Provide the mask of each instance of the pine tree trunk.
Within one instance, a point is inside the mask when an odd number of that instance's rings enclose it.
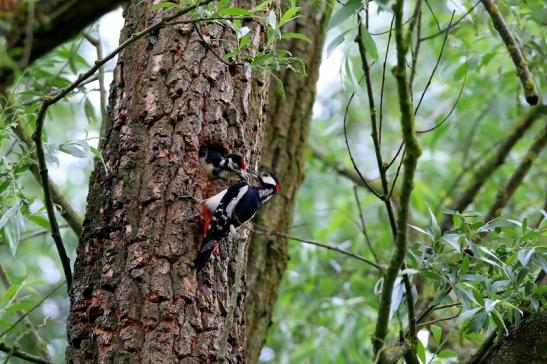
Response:
[[[91,178],[87,212],[76,260],[68,328],[67,363],[107,363],[246,362],[243,312],[245,285],[244,267],[239,279],[233,278],[244,264],[248,230],[242,228],[237,243],[231,238],[223,240],[220,251],[198,275],[192,264],[201,243],[200,205],[184,195],[191,195],[198,199],[208,197],[226,187],[226,182],[209,180],[199,165],[198,152],[201,145],[214,144],[246,155],[254,168],[259,161],[267,99],[267,83],[264,76],[238,66],[227,66],[202,44],[192,25],[184,24],[164,28],[134,43],[120,53],[111,88],[109,112],[105,127],[105,137],[100,146],[107,169],[98,163]],[[126,22],[121,34],[121,41],[159,20],[163,13],[150,10],[154,0],[135,1],[124,12]],[[200,30],[220,57],[231,50],[229,44],[214,40],[231,37],[230,31],[218,25],[203,24]],[[265,38],[260,24],[248,22],[258,35],[252,39],[256,45]],[[232,5],[246,7],[250,4],[242,0]]]
[[[303,8],[304,16],[291,23],[292,29],[287,31],[305,34],[312,42],[292,41],[279,44],[279,48],[288,50],[295,56],[300,58],[306,63],[307,77],[298,77],[288,69],[278,75],[283,82],[286,99],[282,98],[277,84],[273,80],[270,85],[270,96],[268,116],[262,152],[261,169],[275,171],[281,182],[281,190],[278,196],[261,212],[256,220],[256,226],[262,229],[283,233],[288,233],[292,222],[296,193],[304,177],[305,155],[320,63],[325,34],[333,5],[332,1],[320,2],[310,0],[298,4]],[[267,334],[282,277],[286,269],[288,256],[288,239],[279,236],[254,233],[251,241],[247,266],[247,295],[245,308],[247,335],[247,355],[250,363],[257,361]]]

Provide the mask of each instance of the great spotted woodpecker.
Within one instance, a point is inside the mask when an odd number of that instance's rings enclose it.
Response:
[[[209,176],[216,178],[225,178],[232,174],[238,175],[245,179],[247,175],[246,170],[247,167],[245,157],[235,153],[225,154],[217,149],[204,147],[200,149],[199,158],[201,164]]]
[[[254,216],[260,206],[268,201],[280,188],[279,182],[273,174],[265,172],[259,175],[254,172],[250,172],[259,181],[260,185],[256,187],[251,185],[245,181],[241,181],[205,201],[203,208],[204,220],[204,232],[205,236],[199,253],[194,262],[195,268],[199,271],[203,268],[209,259],[212,252],[219,242],[231,232],[235,234],[235,230]]]

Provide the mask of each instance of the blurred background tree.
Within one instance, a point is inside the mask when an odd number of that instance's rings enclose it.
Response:
[[[532,281],[545,262],[546,171],[541,152],[545,143],[545,108],[540,91],[538,107],[528,105],[523,87],[512,60],[487,8],[489,1],[414,1],[404,4],[404,30],[413,27],[407,73],[414,106],[420,105],[415,121],[421,150],[412,193],[405,271],[413,287],[419,341],[414,347],[421,362],[462,362],[466,360],[501,362],[492,348],[495,334],[503,339],[507,330],[529,329],[527,317],[544,306],[545,289]],[[394,254],[392,233],[384,202],[373,195],[353,168],[346,146],[347,139],[357,166],[371,188],[383,195],[372,132],[370,108],[358,39],[368,64],[383,162],[392,163],[386,173],[394,209],[400,208],[401,183],[394,184],[403,154],[398,87],[390,69],[397,63],[392,1],[345,1],[334,2],[314,1],[300,3],[308,19],[316,20],[317,28],[294,30],[313,40],[313,46],[321,45],[321,26],[332,12],[319,73],[302,186],[294,199],[300,176],[290,183],[295,187],[271,208],[290,217],[293,204],[296,217],[269,225],[267,217],[260,217],[255,227],[248,268],[247,316],[263,329],[248,332],[247,347],[250,357],[265,362],[373,362],[371,338],[377,325],[382,278],[377,268],[351,256],[298,241],[320,242],[378,264],[383,268]],[[26,26],[27,17],[5,12],[0,24],[6,40],[0,43],[3,101],[0,141],[1,254],[0,342],[7,359],[16,363],[15,348],[53,362],[62,362],[66,345],[66,318],[69,310],[61,265],[49,232],[50,227],[32,155],[32,141],[26,140],[17,125],[34,126],[39,98],[68,85],[116,46],[122,19],[119,9],[83,29],[117,4],[79,9],[90,17],[62,16],[50,18],[79,20],[76,25],[46,20],[60,2],[20,1],[19,14],[36,14],[34,25]],[[57,208],[62,236],[70,259],[74,261],[79,233],[75,233],[84,213],[88,182],[94,159],[100,169],[99,135],[106,110],[107,89],[114,64],[110,63],[48,112],[43,144],[51,178],[66,201]],[[545,84],[545,3],[541,1],[504,1],[495,2],[526,60],[536,91]],[[398,332],[408,333],[409,324],[404,282],[399,274],[393,289],[386,352],[396,358],[407,349]],[[314,67],[289,44],[280,43],[281,49],[290,49],[308,65],[307,84],[291,86],[299,78],[293,72],[283,76],[286,99],[280,99],[276,80],[270,93],[280,105],[306,103],[300,87],[313,93]],[[271,260],[252,260],[254,256],[267,256],[280,262],[269,285],[253,286],[253,274],[270,274]],[[262,164],[267,167],[289,168],[276,164],[275,144],[264,144]],[[35,30],[40,50],[34,53],[24,47],[30,28]],[[545,359],[540,344],[528,346],[529,361]],[[260,353],[280,278],[283,277],[266,342]],[[258,319],[251,314],[255,302],[268,302]],[[252,253],[265,244],[273,244],[274,250]],[[365,29],[357,29],[357,12],[362,15]],[[293,120],[305,123],[306,113],[302,111]],[[488,354],[471,358],[478,346]],[[38,32],[47,39],[58,39],[46,47]],[[545,324],[545,316],[540,314],[535,321]],[[462,253],[468,246],[473,256]],[[265,301],[256,298],[265,291]],[[344,137],[344,115],[348,136]],[[299,168],[298,156],[292,168]]]

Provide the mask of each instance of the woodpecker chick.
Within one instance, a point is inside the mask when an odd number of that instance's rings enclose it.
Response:
[[[200,163],[210,177],[226,179],[230,174],[234,175],[234,174],[246,179],[247,175],[246,170],[247,166],[245,158],[239,154],[234,153],[224,154],[220,151],[216,149],[204,147],[200,149],[199,157]]]
[[[205,236],[199,253],[194,262],[195,268],[199,271],[203,268],[209,259],[212,252],[221,240],[226,237],[229,233],[234,231],[254,216],[260,206],[268,201],[273,195],[279,191],[280,185],[276,177],[270,173],[263,173],[259,175],[254,172],[249,172],[256,177],[261,186],[254,187],[245,181],[241,181],[205,201],[202,211],[204,215],[204,230]]]

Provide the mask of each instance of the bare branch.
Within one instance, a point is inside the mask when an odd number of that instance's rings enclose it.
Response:
[[[440,63],[443,53],[448,37],[449,32],[449,28],[452,23],[454,16],[455,12],[453,10],[452,14],[451,19],[449,23],[449,27],[446,29],[445,36],[442,43],[441,49],[438,56],[436,63],[431,73],[427,83],[421,95],[417,105],[414,111],[414,115],[416,115],[419,109],[425,95],[432,81],[432,79]]]
[[[58,186],[48,177],[47,182],[48,180],[49,187],[53,201],[55,204],[61,207],[60,212],[63,217],[77,236],[80,236],[82,229],[82,220],[66,199]],[[16,127],[12,130],[28,149],[32,148],[32,141],[30,137],[24,129],[23,125],[21,124],[20,120],[16,120]],[[31,164],[30,169],[31,172],[37,181],[42,184],[39,168],[36,164]]]
[[[379,132],[378,130],[379,138],[379,143],[381,147],[382,132],[383,116],[384,87],[385,85],[385,78],[387,61],[392,35],[392,31],[395,17],[393,15],[390,25],[390,30],[386,47],[385,57],[384,58],[382,70],[382,76],[380,96],[379,125]]]
[[[417,130],[416,133],[418,134],[422,134],[430,132],[435,130],[441,126],[449,119],[458,103],[460,99],[463,92],[466,81],[468,68],[468,58],[466,58],[465,69],[463,80],[457,97],[450,110],[448,114],[438,123],[432,127],[428,129],[422,130]]]
[[[377,263],[379,262],[378,257],[372,245],[367,231],[363,213],[356,186],[355,185],[353,189],[354,191],[354,195],[356,203],[358,208],[361,225],[363,235],[366,243],[373,256],[375,262]]]
[[[308,146],[311,151],[313,156],[334,171],[340,175],[350,180],[356,184],[366,188],[373,187],[377,194],[381,194],[374,185],[376,184],[374,180],[367,179],[368,186],[364,184],[360,176],[354,170],[350,169],[345,166],[340,162],[334,161],[329,159],[325,151],[324,151],[316,145],[310,142]]]
[[[432,39],[440,35],[444,34],[448,31],[455,27],[463,20],[477,7],[481,0],[477,0],[473,6],[463,15],[455,21],[450,25],[443,29],[442,29],[435,33],[421,38],[420,40],[424,41],[427,40]]]
[[[0,351],[10,354],[11,356],[19,358],[31,363],[46,364],[52,364],[52,362],[33,355],[26,352],[22,351],[15,347],[11,347],[5,344],[0,342]]]
[[[492,0],[481,0],[481,1],[492,19],[495,28],[504,42],[516,68],[517,73],[519,77],[523,87],[526,100],[531,105],[536,105],[539,100],[539,96],[538,91],[530,71],[526,60],[517,42],[511,32],[498,8]]]
[[[450,205],[448,209],[461,212],[472,202],[484,184],[495,171],[500,166],[504,163],[505,159],[515,144],[533,124],[538,119],[544,117],[547,113],[547,105],[540,105],[531,109],[529,113],[518,122],[513,128],[507,137],[500,143],[496,150],[485,159],[477,168],[470,182],[465,190],[458,196],[454,200]],[[445,216],[440,225],[443,232],[452,226],[452,220],[451,216]]]
[[[397,0],[393,8],[395,16],[395,34],[397,49],[397,65],[393,71],[397,82],[399,99],[399,105],[401,112],[401,127],[406,150],[404,162],[403,183],[400,195],[400,205],[398,211],[397,226],[395,244],[395,251],[392,256],[386,273],[380,299],[378,316],[372,342],[375,356],[380,364],[385,362],[384,343],[387,332],[393,287],[396,278],[400,269],[403,265],[407,241],[407,228],[410,206],[410,199],[413,187],[414,176],[421,150],[416,136],[412,108],[412,101],[410,97],[406,69],[406,58],[409,48],[411,33],[404,34],[402,21],[403,15],[403,0]],[[407,360],[416,360],[415,353],[416,338],[411,336],[410,341],[411,350]],[[409,303],[409,309],[413,309],[413,305]],[[411,297],[411,291],[406,294]],[[408,318],[412,319],[410,313]],[[408,322],[414,325],[415,322]]]
[[[282,237],[293,240],[303,243],[320,247],[340,253],[353,258],[369,265],[381,272],[384,270],[384,267],[368,259],[356,254],[343,249],[338,248],[338,247],[319,242],[313,240],[305,239],[286,234],[281,233],[273,231],[268,231],[255,227],[255,232],[261,234],[281,236]]]
[[[508,203],[516,190],[522,183],[524,178],[539,155],[547,142],[547,122],[543,129],[538,134],[517,168],[513,173],[503,188],[499,190],[494,202],[487,213],[484,219],[486,222],[490,221],[499,215],[504,206]]]

